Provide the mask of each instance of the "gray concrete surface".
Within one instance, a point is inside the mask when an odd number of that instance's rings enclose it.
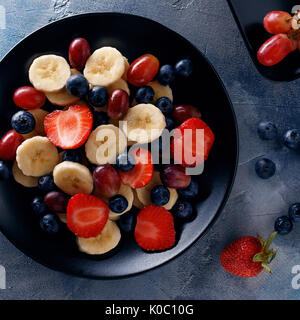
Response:
[[[178,32],[197,46],[213,64],[224,82],[232,100],[238,120],[240,132],[240,156],[238,173],[233,191],[221,217],[207,235],[181,256],[170,263],[148,273],[124,280],[99,281],[80,279],[47,269],[25,256],[8,242],[4,236],[0,235],[0,264],[4,265],[7,271],[7,290],[0,290],[0,299],[197,299],[299,299],[300,291],[293,289],[291,285],[292,276],[291,270],[294,265],[300,264],[300,225],[290,235],[276,238],[275,245],[280,248],[277,259],[272,263],[273,275],[264,273],[253,279],[245,279],[232,276],[222,269],[219,262],[219,254],[226,243],[239,236],[259,233],[266,237],[272,230],[275,217],[286,213],[289,205],[300,200],[300,155],[288,150],[279,142],[263,142],[257,137],[256,130],[257,123],[261,120],[268,119],[278,124],[281,133],[292,127],[300,127],[300,80],[289,83],[275,83],[264,78],[257,72],[250,58],[225,0],[55,0],[51,1],[37,0],[7,0],[0,3],[6,8],[6,30],[0,30],[0,58],[4,55],[14,44],[28,34],[51,21],[74,14],[95,11],[111,11],[126,12],[145,16],[162,23]],[[265,154],[276,162],[278,169],[275,177],[266,181],[258,179],[253,170],[255,159]]]

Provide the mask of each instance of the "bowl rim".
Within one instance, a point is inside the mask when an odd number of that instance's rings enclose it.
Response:
[[[81,17],[96,16],[130,16],[144,20],[158,25],[163,28],[164,28],[173,33],[179,38],[190,44],[202,57],[211,69],[221,86],[229,104],[233,119],[236,139],[235,148],[235,158],[234,169],[231,175],[231,177],[224,196],[214,216],[210,222],[200,235],[195,238],[191,243],[175,255],[168,258],[163,262],[158,265],[151,267],[149,267],[137,272],[128,273],[124,275],[106,276],[100,276],[88,274],[79,274],[72,270],[69,271],[57,266],[53,266],[43,260],[34,254],[31,253],[29,249],[20,247],[17,241],[11,238],[3,229],[0,224],[0,232],[20,251],[38,263],[50,269],[80,278],[99,280],[123,279],[142,274],[166,264],[183,254],[201,238],[205,236],[215,223],[221,214],[229,198],[234,184],[237,172],[239,160],[239,131],[237,119],[233,105],[227,90],[222,80],[214,67],[207,57],[191,42],[180,34],[159,22],[146,17],[134,14],[114,11],[108,11],[106,12],[89,12],[76,14],[58,19],[46,24],[41,27],[36,29],[17,42],[0,60],[0,64],[4,62],[7,57],[24,41],[25,41],[33,35],[51,26],[62,22],[66,20],[70,20],[77,19]]]

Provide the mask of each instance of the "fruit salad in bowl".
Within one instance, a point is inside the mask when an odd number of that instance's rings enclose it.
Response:
[[[9,178],[11,169],[14,180],[26,188],[36,188],[38,194],[31,201],[32,215],[36,216],[42,230],[53,237],[66,229],[75,235],[79,251],[92,255],[102,255],[116,248],[122,239],[122,234],[127,233],[134,238],[137,244],[146,252],[168,250],[176,245],[176,229],[173,222],[185,223],[192,220],[196,212],[191,201],[198,197],[199,187],[193,169],[203,167],[214,144],[215,136],[208,123],[204,122],[199,109],[190,104],[176,104],[173,97],[172,84],[178,79],[185,80],[193,73],[193,60],[184,57],[175,64],[160,64],[159,58],[147,52],[131,62],[114,46],[102,46],[91,52],[89,41],[84,38],[75,38],[69,46],[68,57],[55,54],[42,54],[34,58],[28,69],[29,84],[17,88],[13,95],[14,104],[20,109],[11,117],[11,129],[0,139],[0,174],[2,179]]]

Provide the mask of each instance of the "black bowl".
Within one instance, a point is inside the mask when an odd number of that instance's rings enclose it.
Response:
[[[17,110],[12,101],[13,92],[17,87],[28,84],[28,69],[33,59],[41,54],[52,53],[67,56],[69,44],[73,38],[79,36],[87,38],[91,45],[92,50],[107,45],[117,47],[130,61],[145,53],[151,53],[158,57],[161,64],[170,63],[174,65],[177,60],[187,56],[191,58],[195,67],[194,73],[190,79],[177,83],[177,88],[174,88],[174,99],[176,103],[194,104],[200,108],[204,119],[215,133],[216,141],[205,167],[204,174],[200,175],[201,194],[196,202],[197,216],[193,221],[183,226],[176,246],[168,251],[157,253],[146,253],[139,248],[132,237],[124,236],[121,245],[113,252],[107,256],[93,257],[79,252],[73,235],[66,228],[59,237],[44,234],[40,229],[38,221],[30,208],[30,202],[36,191],[24,188],[13,181],[0,183],[0,201],[1,205],[0,224],[1,230],[13,244],[33,259],[51,268],[80,276],[96,278],[111,278],[131,275],[145,271],[158,266],[179,255],[202,235],[219,215],[229,195],[237,167],[238,145],[237,124],[232,106],[220,79],[209,62],[197,49],[181,36],[156,22],[137,16],[115,13],[93,13],[70,17],[50,24],[31,34],[12,49],[4,58],[0,64],[0,110],[1,134],[9,129],[10,118]]]

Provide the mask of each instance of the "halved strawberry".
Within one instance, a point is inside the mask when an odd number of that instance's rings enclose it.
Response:
[[[70,199],[68,203],[67,210],[67,225],[70,230],[75,234],[80,237],[88,238],[91,237],[95,237],[99,235],[103,229],[108,219],[109,212],[109,208],[107,204],[103,201],[95,196],[84,194],[77,194]]]
[[[175,244],[175,235],[174,222],[172,214],[164,208],[159,206],[151,205],[142,209],[139,213],[137,217],[137,221],[135,229],[135,238],[140,247],[146,250],[150,251],[163,250],[168,249]]]
[[[88,107],[84,106],[75,105],[70,107],[66,111],[57,110],[47,115],[44,121],[44,126],[47,136],[54,145],[64,149],[75,149],[83,145],[87,139],[90,134],[92,128],[93,122],[93,116],[91,112]]]
[[[132,188],[136,189],[144,186],[150,182],[152,178],[154,169],[152,159],[151,153],[149,151],[142,148],[138,148],[131,151],[131,153],[135,159],[135,164],[134,168],[126,172],[119,170],[119,174],[123,183],[130,186]]]
[[[192,167],[199,164],[203,163],[208,157],[211,148],[213,144],[215,139],[214,135],[212,131],[205,122],[198,118],[190,118],[182,123],[174,132],[173,138],[171,144],[171,151],[174,157],[175,162],[181,164],[186,167]],[[202,140],[201,131],[196,129],[202,129],[204,135]],[[199,131],[200,135],[196,132]]]

